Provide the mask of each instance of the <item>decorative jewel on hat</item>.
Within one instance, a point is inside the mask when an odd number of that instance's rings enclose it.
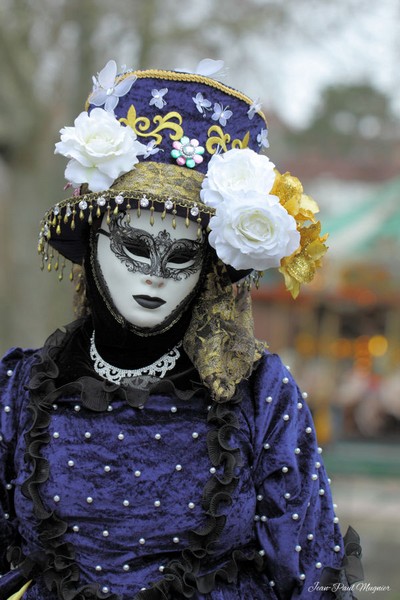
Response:
[[[180,139],[180,142],[174,141],[173,144],[173,150],[171,151],[171,155],[176,161],[178,165],[193,168],[198,164],[203,162],[204,147],[200,146],[198,139],[189,139],[186,135]]]

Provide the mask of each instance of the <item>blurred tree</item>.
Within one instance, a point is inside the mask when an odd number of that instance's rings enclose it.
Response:
[[[157,65],[161,68],[193,67],[205,56],[225,59],[235,73],[235,83],[244,90],[251,81],[264,100],[267,92],[279,96],[278,84],[291,86],[281,75],[279,67],[287,56],[296,57],[296,44],[314,43],[317,51],[323,41],[323,27],[336,33],[341,23],[348,23],[355,14],[363,15],[369,0],[342,0],[339,6],[314,0],[204,0],[200,3],[183,3],[176,0],[139,0],[135,2],[96,0],[2,0],[0,7],[0,67],[2,75],[0,90],[0,154],[2,177],[0,188],[0,245],[2,260],[0,275],[1,291],[0,301],[1,351],[11,343],[40,344],[46,331],[71,318],[69,294],[65,294],[65,284],[57,286],[53,277],[38,274],[38,261],[34,254],[38,219],[45,210],[60,198],[65,161],[51,157],[58,130],[80,113],[92,76],[111,58],[144,68]]]
[[[330,86],[323,92],[319,109],[314,119],[306,130],[297,133],[294,137],[295,142],[294,149],[306,146],[312,152],[321,152],[327,157],[335,157],[340,156],[345,159],[353,159],[359,161],[367,161],[375,159],[379,156],[380,161],[389,160],[393,152],[394,145],[398,145],[400,137],[400,121],[393,113],[389,99],[385,94],[367,84],[362,85],[348,85]]]

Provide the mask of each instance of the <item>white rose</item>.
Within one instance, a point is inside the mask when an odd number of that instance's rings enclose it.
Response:
[[[252,269],[261,271],[280,266],[281,259],[292,254],[300,246],[300,235],[297,229],[295,220],[280,203],[276,196],[270,195],[263,197],[253,193],[247,195],[244,200],[237,200],[227,201],[218,205],[216,215],[212,217],[209,224],[211,231],[209,235],[209,243],[216,251],[218,256],[222,261],[238,270],[247,269]]]
[[[265,196],[270,192],[275,180],[274,164],[266,156],[258,154],[250,149],[232,149],[222,154],[214,154],[209,163],[207,174],[202,184],[200,195],[203,202],[208,206],[217,207],[222,200],[243,199],[250,193],[256,193]]]
[[[74,120],[74,127],[64,127],[61,131],[61,141],[56,144],[55,152],[63,155],[71,159],[67,165],[64,176],[76,186],[86,182],[92,192],[107,190],[119,176],[131,170],[138,161],[138,155],[144,154],[146,146],[137,141],[136,135],[130,127],[125,127],[110,113],[101,108],[94,108],[90,114],[83,112]]]

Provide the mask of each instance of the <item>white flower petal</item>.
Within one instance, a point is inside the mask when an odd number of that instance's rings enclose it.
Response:
[[[131,74],[125,78],[115,86],[114,93],[116,96],[121,97],[128,93],[130,90],[133,84],[137,79],[137,77],[135,74]]]
[[[114,86],[115,80],[117,73],[117,63],[113,60],[109,60],[105,66],[98,74],[98,81],[101,86],[106,90]]]
[[[112,95],[107,96],[107,98],[104,105],[104,109],[108,112],[113,113],[113,112],[117,105],[119,101],[119,99],[116,95],[112,94]]]
[[[92,191],[102,191],[108,188],[116,178],[132,169],[138,161],[138,156],[146,153],[146,145],[137,141],[136,135],[130,127],[125,127],[109,112],[101,108],[95,108],[89,113],[83,112],[75,120],[75,127],[66,127],[61,130],[61,142],[56,143],[55,152],[72,159],[67,165],[66,178],[76,184],[87,183]]]
[[[197,74],[205,76],[210,76],[217,73],[223,69],[224,65],[224,60],[216,60],[207,58],[200,61],[197,66],[195,72]]]
[[[89,100],[90,104],[91,104],[95,106],[102,106],[106,101],[108,96],[107,95],[106,91],[101,88],[97,88],[99,89],[94,90],[90,96]]]
[[[276,200],[275,196],[262,196],[255,193],[249,195],[240,201],[234,200],[220,203],[217,208],[217,213],[210,220],[209,226],[211,230],[208,240],[221,260],[237,269],[249,269],[264,270],[279,266],[282,258],[291,254],[298,248],[300,241],[300,235],[297,230],[296,221]]]

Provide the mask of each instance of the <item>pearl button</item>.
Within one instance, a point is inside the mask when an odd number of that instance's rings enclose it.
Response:
[[[261,550],[257,553],[261,556],[264,556],[265,555],[265,551],[263,550]]]
[[[315,466],[318,470],[321,466],[321,463],[317,461],[315,464]]]
[[[53,434],[53,438],[56,439],[58,439],[60,436],[59,432],[54,432]]]
[[[182,466],[179,464],[177,464],[175,468],[177,470],[175,471],[180,471],[182,470]]]
[[[216,473],[216,469],[215,467],[211,467],[209,471],[210,471],[211,474],[215,474]]]
[[[307,539],[311,541],[311,539],[312,541],[314,537],[312,533],[311,533],[307,535]]]
[[[123,566],[123,570],[126,571],[126,572],[130,570],[130,566],[128,564],[124,564]]]
[[[174,537],[173,539],[173,543],[175,543],[175,544],[179,543],[179,537]]]
[[[78,405],[76,405],[75,404],[74,409],[75,412],[79,412],[81,409],[82,408]]]
[[[9,513],[4,513],[4,519],[8,520],[10,516]]]
[[[188,504],[188,508],[190,509],[194,509],[195,508],[195,504],[193,502],[189,502]]]
[[[13,375],[13,371],[11,370],[7,370],[7,376],[10,377]]]
[[[108,413],[109,412],[112,412],[113,410],[113,408],[110,404],[107,408]]]
[[[69,467],[73,467],[75,464],[73,460],[69,460],[68,463],[67,463]]]
[[[107,586],[103,586],[102,588],[102,592],[104,593],[108,593],[109,592],[109,588]]]
[[[117,437],[119,438],[117,439],[121,441],[124,440],[124,436],[125,437],[123,433],[119,433]]]
[[[267,518],[264,514],[263,516],[260,517],[262,518],[260,518],[262,522],[267,522]]]
[[[157,433],[158,434],[154,434],[156,435],[154,436],[156,440],[160,440],[161,438],[161,434]]]
[[[299,519],[299,515],[296,513],[295,512],[292,516],[293,521],[294,520],[298,520]]]
[[[170,410],[172,413],[176,413],[177,412],[177,408],[176,406],[172,406]]]
[[[319,495],[321,495],[321,496],[325,494],[325,490],[321,488],[319,491]]]
[[[260,501],[262,501],[263,500],[263,496],[260,494],[257,495],[257,500]]]
[[[57,404],[53,404],[52,406],[53,410],[57,410],[58,409],[58,405]]]
[[[336,516],[333,520],[333,521],[335,524],[339,523],[339,518],[337,517]]]
[[[93,503],[93,498],[89,496],[89,497],[86,498],[86,502],[89,504]]]
[[[339,552],[341,548],[339,547],[341,546],[337,545],[334,547],[334,551],[337,552]]]
[[[102,566],[100,565],[96,565],[95,569],[97,572],[101,572],[102,570]]]
[[[91,433],[89,432],[85,432],[84,436],[86,439],[90,439],[91,437]]]
[[[79,532],[79,526],[75,525],[72,527],[72,530],[75,532]]]
[[[197,439],[199,436],[200,435],[196,432],[194,432],[193,431],[192,436],[193,439]]]
[[[275,585],[275,583],[272,579],[269,583],[270,587],[274,587]]]
[[[11,490],[12,488],[12,484],[8,483],[7,485],[6,483],[6,490]]]
[[[321,447],[317,447],[319,448],[317,450],[318,454],[322,454],[323,450]]]
[[[288,377],[284,377],[282,380],[283,383],[286,384],[290,381],[289,380]]]
[[[288,471],[288,467],[284,466],[282,469],[282,471],[283,473],[287,473]]]
[[[58,503],[60,501],[60,497],[59,495],[55,495],[53,498],[54,502]]]
[[[141,472],[140,470],[136,470],[134,473],[135,477],[139,477],[141,476]]]
[[[271,403],[273,399],[271,396],[267,396],[269,397],[266,397],[265,401],[268,403]]]
[[[143,545],[145,544],[145,540],[144,538],[140,538],[139,540],[139,544]]]
[[[312,428],[311,427],[307,427],[305,430],[306,433],[309,434],[312,432]]]
[[[317,562],[315,566],[317,569],[320,569],[322,566],[321,562]]]
[[[300,580],[304,581],[306,578],[305,574],[301,574],[299,578],[300,578]]]
[[[312,474],[311,478],[313,479],[311,480],[315,480],[314,481],[318,479],[318,475],[316,474]]]
[[[161,503],[160,500],[156,500],[155,502],[154,500],[154,506],[156,507],[160,507]]]
[[[299,410],[302,409],[303,405],[300,401],[297,405],[297,407]]]
[[[107,530],[103,530],[102,534],[104,538],[105,537],[109,537],[109,531]]]
[[[301,452],[300,448],[295,448],[295,454],[300,454]]]
[[[288,421],[290,418],[291,417],[287,414],[286,413],[283,417],[284,422],[285,421]]]
[[[123,502],[123,506],[126,507],[128,507],[130,504],[129,500],[124,500]]]
[[[159,571],[162,572],[165,570],[165,567],[162,565],[159,566]]]
[[[254,521],[256,522],[260,521],[260,517],[259,515],[255,515],[254,517]]]
[[[111,467],[109,465],[105,465],[107,466],[104,466],[104,470],[105,472],[109,472],[111,471]]]
[[[269,443],[265,443],[263,446],[264,449],[266,450],[270,449],[270,445]]]
[[[308,398],[308,394],[307,392],[303,392],[302,395],[303,399],[307,399]]]
[[[285,493],[284,495],[285,499],[289,499],[291,498],[291,494],[289,493]]]
[[[8,413],[12,410],[11,409],[10,406],[5,406],[4,409],[5,412]]]
[[[297,545],[296,544],[295,549],[296,552],[300,552],[302,549],[303,548],[299,545]]]

